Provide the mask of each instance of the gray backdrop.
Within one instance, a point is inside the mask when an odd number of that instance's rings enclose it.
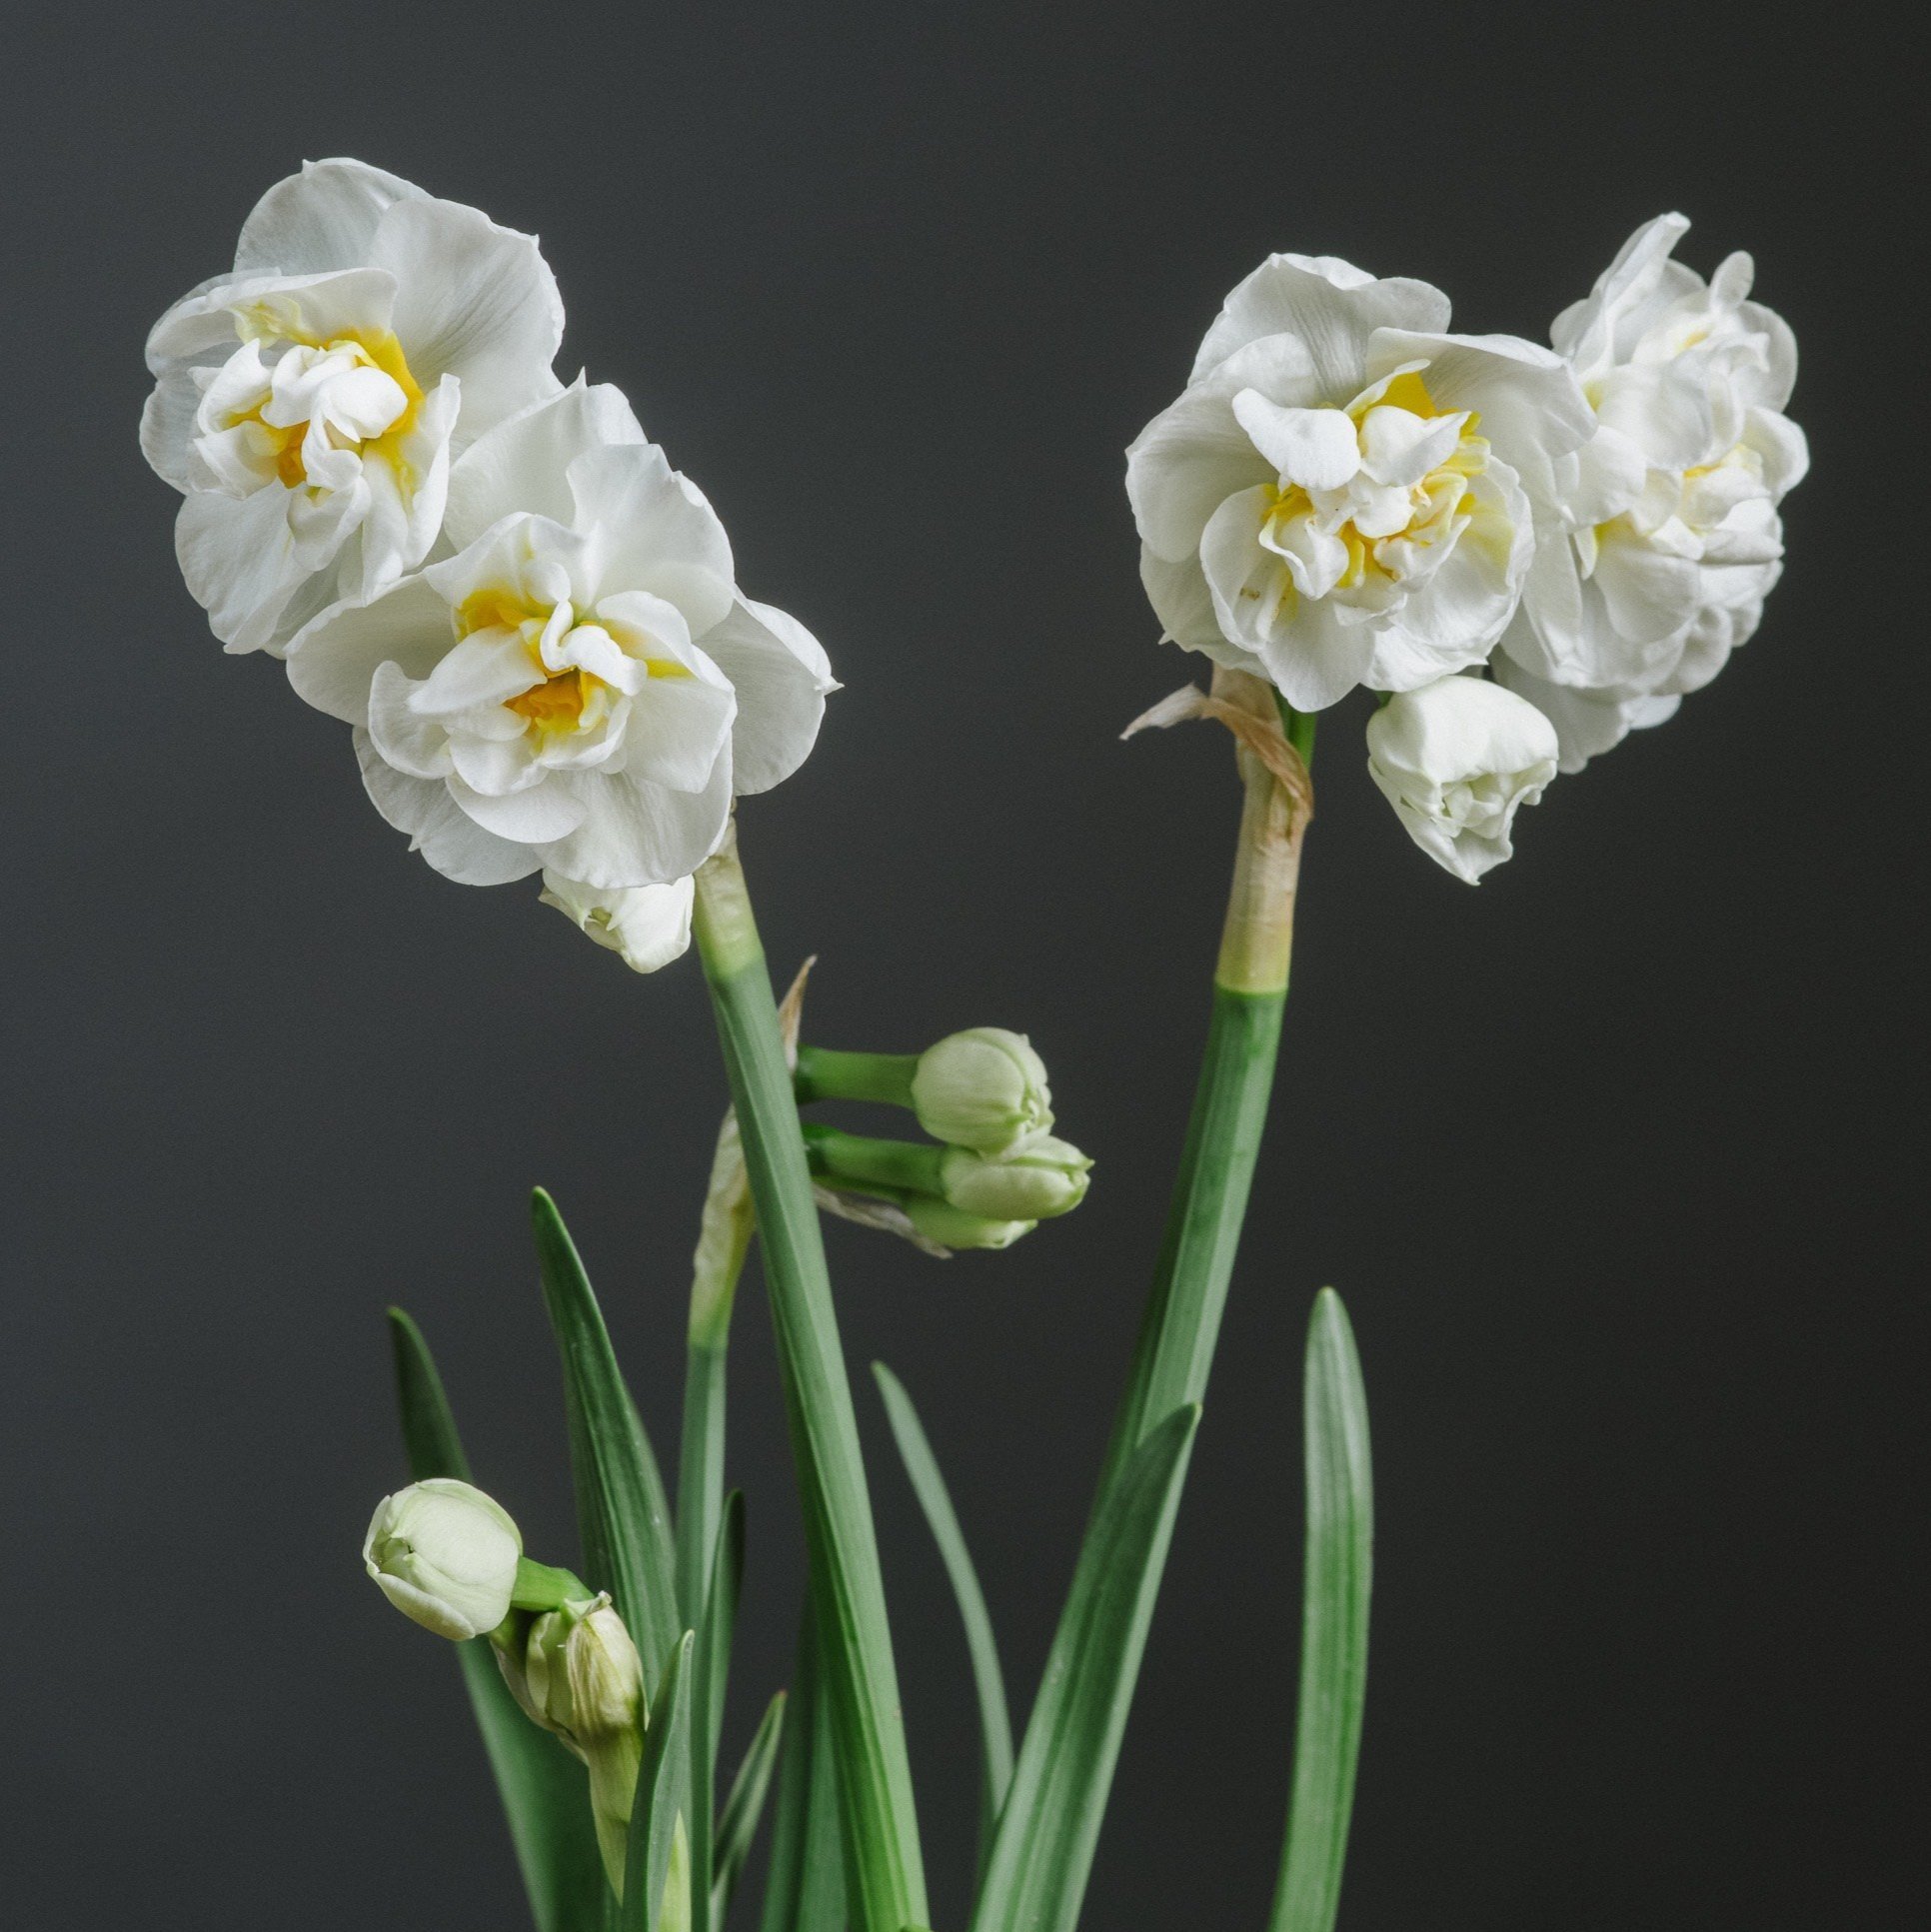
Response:
[[[1921,890],[1921,486],[1898,417],[1923,388],[1921,333],[1902,295],[1885,77],[1853,62],[1856,15],[1753,7],[668,6],[329,9],[264,3],[44,13],[16,25],[5,129],[8,638],[5,1264],[0,1493],[8,1611],[4,1917],[25,1927],[515,1928],[522,1905],[448,1654],[384,1607],[356,1562],[369,1506],[401,1473],[380,1310],[405,1299],[438,1344],[484,1478],[548,1552],[570,1548],[557,1381],[526,1238],[526,1187],[554,1187],[586,1251],[660,1447],[675,1444],[685,1266],[722,1083],[695,962],[640,982],[533,901],[436,879],[363,801],[344,729],[294,702],[273,662],[224,659],[176,577],[171,495],[136,452],[146,327],[228,254],[257,193],[308,156],[352,152],[542,235],[570,310],[565,368],[618,382],[728,520],[749,586],[812,623],[846,681],[809,768],[745,814],[744,839],[775,960],[821,954],[810,1031],[828,1043],[904,1048],[980,1020],[1028,1028],[1050,1059],[1064,1129],[1099,1157],[1090,1204],[1008,1254],[940,1264],[850,1228],[830,1235],[853,1359],[889,1358],[919,1398],[955,1484],[1021,1697],[1041,1662],[1152,1257],[1198,1044],[1235,795],[1218,733],[1114,743],[1121,724],[1198,668],[1155,646],[1121,487],[1121,448],[1175,389],[1222,293],[1271,248],[1327,251],[1445,286],[1462,327],[1540,334],[1642,218],[1680,204],[1699,269],[1743,245],[1801,340],[1814,473],[1787,506],[1792,565],[1760,635],[1716,687],[1526,816],[1517,861],[1472,894],[1413,852],[1364,778],[1358,706],[1325,719],[1282,1080],[1201,1445],[1090,1900],[1094,1927],[1258,1926],[1276,1858],[1291,1712],[1298,1558],[1298,1335],[1317,1284],[1344,1289],[1367,1363],[1381,1504],[1373,1674],[1346,1927],[1902,1926],[1910,1690],[1921,1666],[1899,1568],[1919,1515],[1920,1293],[1899,1267],[1901,1086],[1915,996],[1901,911]],[[941,1927],[962,1925],[974,1780],[966,1669],[942,1574],[862,1388]],[[755,1286],[740,1306],[731,1473],[752,1492],[752,1564],[733,1736],[786,1673],[801,1567],[767,1320]]]

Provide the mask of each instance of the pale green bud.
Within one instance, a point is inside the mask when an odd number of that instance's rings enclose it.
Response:
[[[469,1484],[452,1478],[430,1478],[385,1498],[375,1511],[363,1549],[365,1568],[392,1603],[426,1628],[453,1640],[466,1640],[493,1631],[509,1613],[523,1543],[516,1523],[492,1498]]]
[[[913,1108],[923,1127],[937,1140],[989,1153],[1007,1149],[1027,1136],[1048,1130],[1053,1122],[1045,1065],[1023,1035],[993,1026],[958,1032],[936,1043],[921,1056],[911,1082]]]
[[[1079,1203],[1087,1189],[1091,1160],[1070,1144],[1048,1135],[1038,1135],[1005,1153],[989,1156],[959,1147],[949,1148],[941,1160],[940,1174],[946,1200],[958,1209],[989,1219],[1036,1220],[1064,1213]]]
[[[593,1820],[610,1883],[621,1898],[629,1828],[644,1740],[645,1692],[641,1658],[623,1620],[607,1593],[539,1615],[531,1624],[519,1658],[499,1655],[517,1702],[539,1723],[556,1732],[588,1767]]]
[[[903,1202],[904,1212],[921,1235],[941,1246],[953,1249],[1001,1249],[1012,1244],[1036,1225],[1032,1220],[993,1220],[967,1213],[933,1195],[912,1195]]]

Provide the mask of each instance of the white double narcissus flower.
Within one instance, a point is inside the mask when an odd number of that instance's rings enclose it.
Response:
[[[1554,727],[1533,705],[1494,684],[1472,676],[1452,676],[1417,691],[1394,696],[1372,716],[1367,727],[1370,775],[1416,844],[1452,874],[1470,884],[1511,856],[1511,825],[1519,807],[1534,803],[1557,773],[1557,739]]]
[[[340,598],[368,599],[425,558],[440,529],[452,451],[559,386],[551,367],[563,334],[562,303],[535,241],[363,163],[341,159],[309,164],[264,195],[242,229],[233,271],[204,284],[169,310],[149,336],[148,362],[157,382],[142,419],[142,449],[156,471],[184,494],[176,547],[186,582],[230,651],[283,650],[303,624]]]
[[[1709,283],[1669,256],[1689,223],[1672,213],[1639,228],[1587,299],[1557,317],[1551,340],[1575,368],[1597,423],[1589,443],[1556,464],[1536,498],[1542,534],[1518,619],[1505,636],[1496,674],[1548,712],[1561,733],[1564,769],[1573,770],[1619,741],[1631,727],[1661,722],[1681,696],[1706,684],[1756,628],[1764,599],[1782,570],[1781,499],[1808,467],[1804,435],[1783,413],[1797,373],[1794,336],[1778,316],[1748,299],[1753,267],[1747,254],[1729,256]]]
[[[792,617],[737,593],[729,539],[703,494],[669,467],[616,389],[579,383],[484,436],[452,466],[444,528],[458,554],[408,577],[365,606],[336,609],[307,630],[289,653],[290,681],[309,703],[354,725],[366,785],[377,807],[448,878],[475,885],[503,884],[543,870],[597,893],[674,882],[694,872],[724,839],[734,796],[766,790],[791,774],[812,749],[832,681],[823,649]]]
[[[1523,476],[1544,481],[1556,457],[1579,446],[1594,425],[1569,366],[1549,351],[1511,337],[1445,335],[1450,304],[1437,290],[1413,280],[1377,280],[1334,258],[1277,254],[1234,290],[1201,346],[1187,390],[1145,429],[1128,452],[1127,486],[1142,543],[1142,581],[1169,640],[1271,682],[1297,710],[1321,710],[1358,685],[1404,691],[1482,661],[1513,615],[1534,542]]]

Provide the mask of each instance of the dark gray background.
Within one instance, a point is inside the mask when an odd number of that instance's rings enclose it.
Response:
[[[515,1877],[447,1654],[382,1606],[355,1556],[371,1502],[401,1475],[380,1309],[405,1299],[438,1344],[483,1476],[549,1553],[569,1548],[556,1371],[533,1283],[524,1190],[547,1182],[572,1218],[667,1461],[675,1441],[687,1251],[722,1087],[695,962],[640,982],[519,890],[468,892],[436,879],[364,803],[343,729],[292,700],[274,663],[224,659],[174,571],[171,495],[137,455],[144,331],[178,293],[223,266],[254,197],[307,156],[352,152],[542,235],[570,310],[564,368],[619,382],[728,519],[749,587],[812,623],[847,683],[806,772],[745,812],[745,844],[775,961],[821,953],[810,1030],[825,1042],[907,1048],[980,1020],[1027,1027],[1050,1059],[1064,1129],[1099,1156],[1090,1204],[1007,1254],[940,1265],[856,1229],[830,1234],[852,1356],[890,1358],[919,1398],[956,1486],[1021,1696],[1041,1661],[1149,1269],[1198,1044],[1235,795],[1217,733],[1114,743],[1120,725],[1198,668],[1160,650],[1137,587],[1119,451],[1176,388],[1221,294],[1270,249],[1325,251],[1445,286],[1461,327],[1541,334],[1642,218],[1681,205],[1699,269],[1743,245],[1801,340],[1814,473],[1787,505],[1791,566],[1760,635],[1715,688],[1525,816],[1517,861],[1472,894],[1416,854],[1364,779],[1358,706],[1325,718],[1284,1070],[1209,1412],[1090,1900],[1093,1927],[1258,1926],[1276,1858],[1291,1709],[1298,1563],[1297,1339],[1314,1286],[1339,1283],[1357,1322],[1373,1406],[1380,1514],[1373,1684],[1344,1924],[1350,1928],[1900,1927],[1918,1918],[1920,1612],[1902,1582],[1921,1516],[1922,1281],[1905,1270],[1901,1137],[1914,1122],[1923,669],[1921,458],[1902,426],[1925,381],[1885,79],[1852,58],[1856,10],[1373,7],[1116,6],[77,7],[25,21],[7,48],[7,591],[6,1227],[0,1490],[8,1619],[4,1917],[23,1927],[515,1928]],[[963,1924],[974,1781],[966,1671],[943,1578],[862,1387],[941,1928]],[[752,1494],[753,1556],[733,1733],[786,1670],[801,1565],[765,1310],[754,1286],[740,1309],[731,1472]]]

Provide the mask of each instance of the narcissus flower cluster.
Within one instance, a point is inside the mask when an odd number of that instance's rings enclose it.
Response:
[[[1370,726],[1370,770],[1418,845],[1468,882],[1509,856],[1513,815],[1553,778],[1672,714],[1753,632],[1782,562],[1779,502],[1807,466],[1803,433],[1782,413],[1795,379],[1795,339],[1777,316],[1750,300],[1751,261],[1732,255],[1708,284],[1670,256],[1688,223],[1669,214],[1638,230],[1588,298],[1557,317],[1549,348],[1509,336],[1449,334],[1449,301],[1423,282],[1374,278],[1338,258],[1276,254],[1234,289],[1203,341],[1186,388],[1127,451],[1127,488],[1142,544],[1141,577],[1167,640],[1270,683],[1294,710],[1317,713],[1364,686],[1387,707]]]
[[[616,388],[557,379],[564,310],[536,241],[355,160],[317,162],[270,190],[244,225],[234,267],[177,302],[151,333],[148,361],[157,381],[141,426],[149,463],[183,494],[176,544],[185,579],[227,648],[282,656],[297,694],[350,725],[370,798],[445,877],[482,886],[544,875],[545,899],[642,971],[666,963],[689,944],[690,876],[725,840],[735,798],[780,784],[810,754],[833,681],[823,648],[795,618],[742,594],[726,530],[700,490],[671,467]]]

